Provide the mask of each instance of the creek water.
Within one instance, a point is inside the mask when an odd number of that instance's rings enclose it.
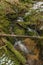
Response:
[[[0,65],[19,65],[14,56],[11,52],[11,50],[9,53],[9,50],[7,55],[4,50],[4,49],[0,49]]]

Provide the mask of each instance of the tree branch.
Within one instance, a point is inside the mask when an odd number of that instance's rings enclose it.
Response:
[[[31,36],[25,35],[21,35],[9,34],[1,34],[0,32],[0,37],[15,37],[20,38],[18,37],[23,38],[34,38],[39,39],[43,39],[43,36]]]

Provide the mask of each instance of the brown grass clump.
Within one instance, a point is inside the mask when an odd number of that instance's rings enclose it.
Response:
[[[39,50],[36,45],[37,45],[34,40],[30,39],[31,38],[26,38],[24,41],[24,43],[28,49],[32,51],[33,54],[28,54],[27,56],[28,60],[30,58],[32,60],[38,60],[39,58]]]
[[[5,45],[0,38],[0,47],[1,47]]]

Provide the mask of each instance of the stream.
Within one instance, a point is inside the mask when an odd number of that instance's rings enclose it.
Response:
[[[14,61],[13,61],[8,57],[10,56],[7,56],[4,52],[3,54],[3,50],[1,51],[0,49],[0,54],[1,52],[0,57],[0,65],[14,65]]]
[[[37,0],[33,5],[31,9],[30,7],[30,11],[24,14],[26,15],[26,16],[31,14],[32,9],[33,10],[36,10],[38,13],[38,11],[43,12],[43,2],[39,1],[41,2],[37,2]]]

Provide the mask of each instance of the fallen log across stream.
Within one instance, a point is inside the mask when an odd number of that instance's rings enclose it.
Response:
[[[43,39],[43,36],[31,36],[25,35],[21,35],[9,34],[1,34],[0,32],[0,37],[12,37],[23,38],[34,38],[39,39]]]

